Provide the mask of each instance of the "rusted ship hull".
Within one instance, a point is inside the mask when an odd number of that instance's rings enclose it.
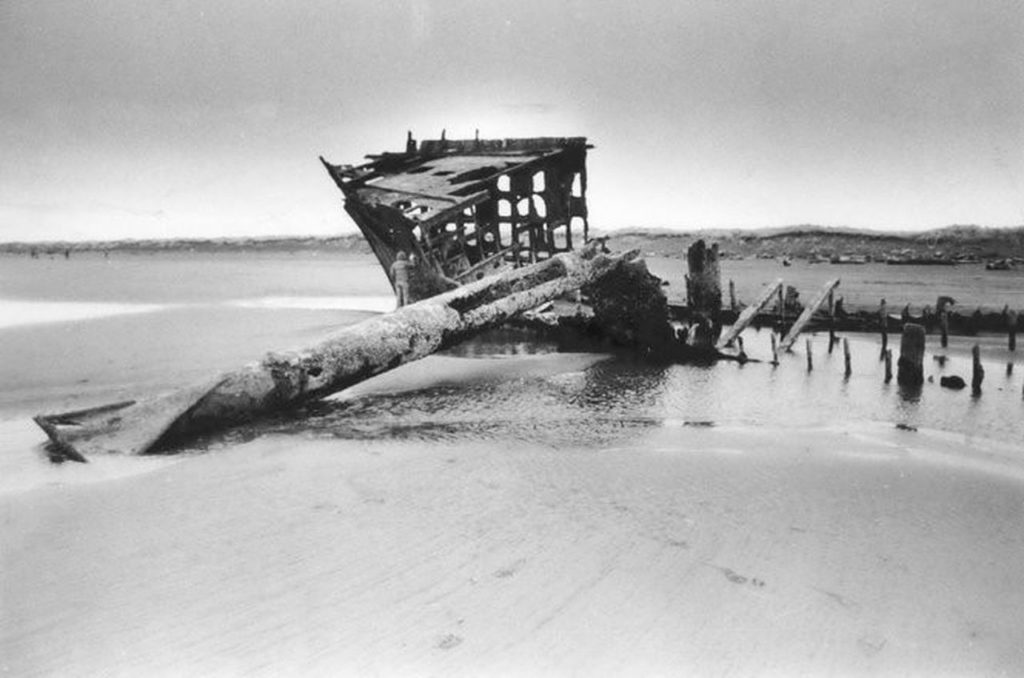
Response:
[[[345,197],[345,209],[360,229],[385,271],[389,271],[399,252],[410,255],[409,301],[416,301],[509,267],[537,262],[582,246],[589,238],[586,198],[586,153],[590,147],[584,137],[508,139],[428,140],[418,143],[409,135],[404,152],[368,156],[369,162],[357,166],[335,165],[320,159]]]

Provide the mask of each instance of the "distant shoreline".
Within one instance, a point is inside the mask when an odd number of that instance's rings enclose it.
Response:
[[[191,238],[97,241],[53,241],[0,243],[0,253],[19,254],[30,254],[33,250],[40,254],[53,254],[93,252],[194,252],[201,253],[232,252],[275,252],[320,251],[359,253],[372,253],[369,246],[361,234],[348,234],[339,236],[294,236],[215,238]]]
[[[774,229],[677,231],[662,229],[632,228],[603,232],[592,228],[592,235],[607,236],[615,249],[640,249],[645,255],[683,257],[689,244],[701,238],[718,243],[724,257],[745,257],[754,256],[804,258],[839,256],[858,256],[880,261],[893,256],[932,258],[1024,258],[1024,226],[1009,228],[994,228],[973,226],[956,226],[920,232],[886,232],[812,226],[796,226]],[[155,239],[140,240],[12,242],[0,243],[0,253],[17,254],[55,254],[87,252],[277,252],[322,251],[371,254],[368,244],[361,234],[346,234],[337,236],[303,236]]]

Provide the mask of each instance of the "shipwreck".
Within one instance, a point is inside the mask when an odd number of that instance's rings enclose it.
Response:
[[[534,328],[585,335],[653,361],[747,360],[740,335],[777,296],[784,317],[782,280],[773,281],[741,313],[730,290],[730,308],[723,308],[717,246],[698,241],[687,252],[686,307],[670,306],[661,280],[650,273],[638,251],[610,253],[603,239],[590,237],[586,203],[588,142],[583,136],[516,139],[429,140],[418,143],[409,134],[404,151],[372,155],[363,165],[335,165],[319,158],[344,196],[346,208],[386,272],[402,252],[410,257],[409,305],[334,331],[312,346],[268,354],[261,360],[168,393],[34,418],[50,439],[51,459],[86,461],[91,454],[139,454],[170,450],[195,436],[316,401],[383,372],[453,346],[485,330],[527,318]],[[815,312],[831,302],[838,279],[828,283],[793,324],[779,348],[787,350]]]
[[[345,207],[386,272],[401,251],[411,256],[410,301],[417,301],[509,268],[536,263],[581,246],[589,240],[586,194],[587,186],[586,157],[589,146],[585,137],[556,137],[447,140],[443,132],[440,139],[417,142],[409,132],[404,151],[367,156],[368,162],[358,165],[335,165],[320,159],[345,198]]]

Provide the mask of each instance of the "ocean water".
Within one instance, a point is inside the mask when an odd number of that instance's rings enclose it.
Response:
[[[585,445],[595,449],[639,445],[650,435],[712,428],[761,432],[778,440],[787,430],[836,429],[879,431],[895,446],[919,429],[938,430],[961,445],[966,460],[991,453],[1014,458],[1024,437],[1024,366],[1005,347],[1005,337],[953,338],[944,366],[933,360],[938,342],[930,347],[925,373],[935,380],[948,373],[970,378],[970,345],[982,343],[986,375],[982,397],[946,390],[931,382],[912,394],[884,381],[877,336],[850,335],[853,374],[845,378],[841,348],[829,355],[824,337],[812,337],[815,366],[807,372],[803,339],[778,367],[762,362],[701,366],[648,364],[628,357],[593,353],[560,353],[557,346],[511,331],[493,331],[451,351],[396,370],[296,414],[286,414],[185,446],[179,460],[263,435],[342,439],[417,441],[425,445],[518,440],[555,447]],[[312,343],[332,330],[386,310],[393,304],[387,279],[369,256],[294,254],[113,254],[54,259],[0,257],[0,493],[49,484],[93,480],[145,470],[167,460],[101,459],[87,471],[49,463],[44,452],[45,437],[31,422],[31,415],[83,408],[151,394],[198,382],[275,350]],[[938,278],[914,298],[932,299],[950,282],[962,286],[950,292],[966,300],[1014,298],[1005,278],[972,271],[954,281]],[[909,275],[905,267],[842,267],[848,289],[876,296],[879,275]],[[724,274],[744,277],[740,292],[785,273],[776,262],[744,262]],[[745,348],[754,360],[770,358],[768,331],[747,331]],[[656,260],[651,268],[671,281],[670,296],[682,288],[681,261]],[[835,274],[840,267],[808,266],[799,273],[809,290]],[[895,305],[904,289],[881,291]]]

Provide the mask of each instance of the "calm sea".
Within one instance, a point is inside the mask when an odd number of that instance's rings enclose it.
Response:
[[[790,428],[839,427],[887,432],[900,425],[943,431],[961,440],[965,450],[984,449],[986,439],[1017,445],[1024,439],[1024,366],[1007,369],[1019,356],[1005,350],[1005,336],[953,340],[944,366],[933,360],[937,341],[929,348],[927,375],[959,374],[970,380],[970,345],[981,341],[987,374],[981,398],[928,384],[917,394],[902,393],[895,384],[884,385],[877,336],[851,335],[853,375],[845,378],[841,350],[828,354],[825,337],[813,337],[814,370],[807,372],[802,340],[777,368],[765,363],[704,366],[656,365],[600,354],[560,353],[555,345],[533,341],[519,332],[495,331],[449,352],[386,374],[299,415],[284,416],[198,443],[185,453],[211,453],[239,438],[270,434],[360,440],[412,439],[427,445],[496,440],[601,448],[640,445],[649,433],[718,428],[762,430],[776,439]],[[376,262],[367,256],[296,254],[116,254],[44,259],[0,255],[0,492],[58,482],[72,482],[82,474],[49,464],[43,451],[44,436],[32,424],[31,415],[77,409],[173,389],[259,358],[264,352],[312,343],[332,330],[393,307],[389,284]],[[985,272],[980,266],[951,269],[877,266],[835,267],[798,264],[784,270],[774,261],[723,262],[723,275],[736,279],[741,298],[751,298],[760,284],[781,276],[793,281],[808,298],[825,279],[841,275],[848,302],[870,304],[885,296],[891,305],[933,303],[937,294],[951,294],[964,304],[1024,307],[1020,278]],[[651,269],[672,281],[670,296],[682,296],[682,261],[652,260]],[[754,358],[769,358],[769,333],[750,331],[746,351]],[[128,459],[105,465],[116,474],[133,472],[155,462]]]

